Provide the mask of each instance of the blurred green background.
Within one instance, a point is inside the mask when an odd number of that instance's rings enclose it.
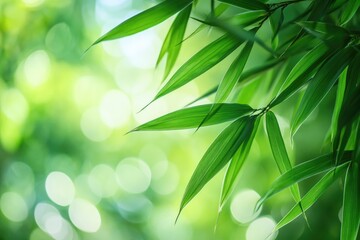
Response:
[[[151,100],[161,84],[162,66],[155,70],[157,55],[171,20],[142,33],[119,40],[102,43],[83,53],[95,39],[125,19],[146,8],[154,5],[157,1],[124,0],[0,0],[0,7],[0,192],[0,239],[75,239],[237,239],[260,240],[267,237],[276,223],[294,204],[288,191],[270,199],[261,212],[253,213],[252,209],[260,194],[264,193],[278,174],[263,127],[260,127],[247,162],[241,174],[237,188],[217,219],[219,197],[223,171],[186,207],[175,226],[174,222],[183,192],[195,166],[209,145],[225,125],[203,128],[198,131],[151,132],[124,134],[134,127],[163,114],[182,107],[216,84],[223,75],[229,59],[222,64],[176,92],[156,102],[140,113],[136,113]],[[302,217],[268,239],[325,239],[337,239],[340,226],[338,216],[341,205],[340,184],[327,193],[308,213],[311,230],[307,227]],[[330,106],[334,101],[333,93],[310,118],[295,138],[294,146],[287,145],[290,156],[299,163],[327,151],[321,147],[329,124]],[[241,89],[239,101],[255,107],[264,106],[276,89],[272,84],[273,72]],[[185,42],[178,63],[182,63],[218,34],[204,31]],[[289,140],[288,120],[297,101],[297,95],[276,110],[285,138]],[[265,53],[256,47],[246,69],[263,62]],[[198,22],[190,21],[188,34],[198,26]],[[304,192],[308,189],[306,183],[300,186]],[[259,34],[268,35],[267,29]],[[199,103],[208,103],[207,98]]]

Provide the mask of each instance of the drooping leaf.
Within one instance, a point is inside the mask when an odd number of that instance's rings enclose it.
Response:
[[[251,138],[245,139],[244,143],[239,147],[239,148],[234,155],[225,174],[223,183],[222,185],[220,201],[219,205],[219,209],[221,209],[223,205],[230,195],[234,188],[236,184],[239,173],[244,163],[247,158],[252,145],[253,140],[256,134],[260,120],[260,118],[257,118],[255,122],[253,130],[250,137]]]
[[[256,0],[218,0],[221,2],[227,3],[235,6],[251,10],[269,10],[269,6],[264,3],[260,1]]]
[[[185,129],[194,128],[198,127],[201,122],[205,117],[208,113],[213,104],[206,104],[208,105],[203,105],[192,107],[182,109],[165,115],[139,126],[131,131],[143,131],[164,130],[168,130]],[[241,104],[215,104],[218,110],[204,125],[208,126],[209,125],[217,124],[236,119],[249,113],[254,110],[250,106]]]
[[[314,78],[310,83],[303,97],[298,110],[296,112],[292,121],[291,128],[292,135],[294,135],[303,122],[318,105],[327,94],[335,83],[339,76],[348,64],[354,54],[351,48],[346,48],[337,53],[321,67],[314,77]],[[341,59],[341,61],[338,60]]]
[[[273,155],[281,174],[282,174],[292,169],[292,167],[286,150],[285,146],[277,120],[275,115],[273,112],[269,111],[266,115],[266,128],[268,135],[269,140]],[[301,198],[299,188],[297,184],[296,184],[290,187],[290,189],[294,198],[295,202],[299,202]]]
[[[165,0],[159,4],[140,13],[124,21],[101,37],[94,42],[93,45],[103,41],[111,40],[120,38],[124,37],[140,32],[156,25],[162,22],[178,12],[190,4],[191,4],[192,0],[179,0],[175,1],[171,0]]]
[[[299,203],[294,206],[278,223],[275,228],[275,231],[281,228],[294,220],[304,211],[310,208],[319,198],[332,184],[336,180],[344,173],[349,164],[346,163],[337,167],[333,170],[328,172],[325,176],[321,178],[319,182],[314,185],[304,196]]]
[[[330,153],[305,162],[293,167],[292,169],[286,172],[274,181],[270,188],[266,193],[258,202],[258,208],[265,201],[272,196],[277,193],[287,188],[294,184],[316,175],[321,173],[334,167],[335,163],[332,152]],[[346,151],[341,159],[340,164],[346,163],[351,159],[352,155],[352,151]]]
[[[234,87],[236,84],[242,73],[246,63],[249,57],[251,50],[253,46],[253,42],[248,42],[244,47],[238,56],[233,62],[230,66],[224,77],[220,83],[215,98],[215,103],[222,102],[226,100]]]
[[[341,228],[341,240],[356,240],[358,235],[360,220],[360,202],[359,169],[358,162],[352,161],[348,169],[346,174],[344,186],[343,203],[343,214]]]
[[[282,102],[291,96],[296,92],[311,78],[315,71],[319,66],[325,59],[329,53],[329,50],[326,45],[320,44],[310,52],[303,56],[300,60],[294,67],[287,77],[284,82],[285,89],[271,102],[269,106],[271,108]]]
[[[353,17],[359,8],[360,6],[360,1],[356,0],[349,0],[344,3],[345,7],[343,9],[342,13],[340,17],[340,23],[343,25],[350,21]]]
[[[184,64],[179,68],[166,84],[162,88],[158,93],[155,98],[155,100],[175,90],[184,85],[205,72],[214,66],[226,57],[238,47],[243,42],[228,35],[224,35],[207,46],[201,50],[192,57]]]
[[[211,145],[206,152],[200,161],[193,174],[186,188],[180,207],[179,214],[183,208],[191,201],[210,179],[211,179],[227,164],[244,141],[249,138],[253,130],[255,120],[254,117],[242,117],[234,122],[224,130],[220,134]]]
[[[166,53],[168,53],[167,60],[165,68],[164,79],[167,77],[174,65],[179,54],[181,47],[181,43],[183,40],[186,28],[191,11],[192,7],[193,6],[189,5],[178,14],[170,28],[166,36],[161,49],[158,57],[157,66]]]

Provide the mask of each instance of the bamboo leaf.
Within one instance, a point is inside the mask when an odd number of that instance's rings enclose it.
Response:
[[[350,21],[353,17],[359,8],[360,6],[360,1],[356,0],[349,0],[347,1],[346,1],[344,9],[340,17],[340,21],[342,24],[343,25]]]
[[[185,129],[194,128],[198,127],[201,122],[209,112],[213,104],[207,104],[183,109],[170,113],[139,126],[131,131],[143,131],[164,130],[168,130]],[[208,126],[209,125],[217,124],[236,119],[249,113],[253,111],[253,110],[250,106],[241,104],[215,104],[218,110],[204,125]]]
[[[266,128],[268,135],[269,140],[273,155],[281,174],[282,174],[292,169],[292,167],[286,150],[285,146],[277,120],[275,115],[273,112],[269,111],[266,115]],[[298,202],[301,200],[299,188],[297,184],[290,187],[291,191],[295,201]]]
[[[200,100],[210,96],[215,93],[216,93],[216,92],[218,88],[218,86],[216,86],[212,88],[203,94],[199,97],[187,104],[185,105],[187,106],[191,105]]]
[[[268,198],[294,184],[321,173],[334,167],[335,166],[335,162],[333,157],[333,153],[330,153],[305,162],[293,167],[292,169],[286,172],[276,179],[272,185],[263,197],[258,201],[257,208],[261,206]],[[352,151],[346,151],[343,156],[340,162],[341,164],[351,160],[352,155]]]
[[[226,100],[230,94],[236,84],[242,73],[246,63],[248,59],[253,46],[253,42],[248,42],[244,47],[238,56],[233,62],[230,66],[224,77],[220,83],[215,98],[215,103],[222,102]]]
[[[270,8],[266,4],[260,1],[256,0],[218,0],[221,2],[227,3],[235,6],[251,10],[267,10]]]
[[[193,6],[189,5],[178,14],[170,28],[166,36],[161,49],[158,57],[157,66],[166,53],[168,53],[167,60],[165,68],[164,79],[167,77],[174,65],[179,54],[181,47],[181,43],[183,40],[186,28],[191,11],[192,7]]]
[[[205,72],[214,66],[226,57],[238,47],[243,42],[233,38],[228,35],[224,35],[207,46],[198,52],[183,65],[179,68],[166,84],[162,88],[158,93],[154,99],[155,100],[175,90],[184,85]]]
[[[156,25],[162,22],[178,12],[190,4],[191,4],[192,0],[179,0],[175,1],[171,0],[165,0],[159,4],[140,13],[126,20],[95,41],[92,45],[94,45],[100,42],[110,40],[116,39],[124,37],[140,32]]]
[[[351,48],[347,48],[340,51],[336,54],[321,67],[314,77],[314,78],[310,83],[303,97],[298,110],[297,110],[292,121],[291,128],[292,135],[294,135],[303,122],[318,105],[327,94],[330,90],[334,84],[353,56],[353,52]],[[338,60],[341,59],[341,61]]]
[[[253,130],[255,119],[252,117],[242,117],[234,122],[224,130],[221,133],[215,140],[208,149],[200,161],[193,174],[186,188],[180,207],[179,214],[186,205],[191,201],[210,179],[212,179],[229,161],[244,141],[249,138]]]
[[[360,207],[359,174],[359,169],[358,162],[353,161],[350,165],[348,169],[346,174],[344,186],[343,203],[343,214],[341,228],[341,240],[356,240],[358,235],[360,220]]]
[[[329,172],[305,194],[301,201],[292,208],[279,222],[275,228],[275,232],[281,228],[296,219],[302,212],[310,208],[319,198],[332,184],[336,180],[344,173],[349,164],[347,163],[342,165]]]
[[[221,193],[220,201],[219,205],[219,209],[221,209],[223,205],[230,195],[234,188],[240,171],[244,163],[247,158],[252,145],[253,140],[256,134],[260,120],[260,118],[257,118],[255,122],[253,130],[251,134],[250,138],[246,139],[236,152],[233,157],[226,172],[222,186]]]
[[[244,12],[231,17],[232,18],[228,19],[228,22],[233,25],[239,25],[244,27],[249,26],[253,24],[255,24],[262,20],[266,17],[267,12],[263,10],[257,10],[259,11],[254,11]]]
[[[315,36],[316,37],[324,40],[330,37],[334,37],[338,39],[343,39],[348,36],[348,31],[344,28],[331,24],[323,22],[313,21],[301,21],[303,22],[298,22],[297,24],[304,28],[307,32]]]

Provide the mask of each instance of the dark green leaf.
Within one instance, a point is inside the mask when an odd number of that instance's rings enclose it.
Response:
[[[167,60],[165,68],[164,79],[168,76],[175,63],[181,48],[181,43],[183,40],[188,20],[191,12],[192,6],[190,5],[182,10],[175,19],[168,32],[166,36],[161,49],[158,57],[157,66],[166,53],[168,53]]]
[[[298,110],[296,112],[292,121],[291,128],[292,135],[296,133],[296,132],[303,122],[318,105],[327,94],[335,83],[339,76],[347,65],[353,56],[353,52],[351,48],[347,48],[342,50],[337,53],[321,67],[314,77],[314,78],[310,83],[303,97]],[[341,61],[338,60],[341,59]]]
[[[131,131],[141,131],[164,130],[168,130],[185,129],[194,128],[198,127],[201,122],[209,112],[213,104],[207,104],[183,109],[170,113],[158,118],[139,126]],[[218,111],[203,125],[210,125],[217,124],[232,120],[240,117],[246,114],[248,114],[253,110],[250,106],[241,104],[216,104]]]
[[[221,133],[215,140],[208,149],[200,161],[193,174],[186,188],[180,207],[179,214],[183,208],[191,201],[210,179],[211,179],[227,164],[244,141],[249,138],[253,130],[255,118],[251,117],[242,117],[234,122],[224,130]]]
[[[171,0],[165,0],[159,4],[136,15],[126,20],[95,41],[93,45],[103,41],[111,40],[120,38],[128,36],[137,33],[154,26],[162,22],[178,12],[190,4],[191,4],[192,0],[179,0],[175,1]]]
[[[281,174],[282,174],[292,169],[292,167],[286,150],[285,146],[277,120],[275,115],[273,112],[269,111],[266,115],[266,128],[268,135],[269,140],[273,155]],[[301,200],[299,188],[297,184],[290,187],[291,191],[295,201],[298,202]]]
[[[341,228],[341,240],[356,240],[359,228],[360,220],[360,207],[359,174],[359,169],[358,162],[353,161],[350,165],[348,169],[346,174],[344,186],[343,203],[343,214]]]
[[[238,14],[234,16],[233,16],[228,20],[230,24],[235,25],[239,25],[244,27],[249,26],[253,24],[257,23],[265,18],[267,12],[262,10],[258,10],[260,11],[251,11]]]
[[[166,84],[159,92],[154,99],[157,99],[175,90],[184,85],[205,72],[214,66],[226,57],[238,47],[243,42],[233,38],[229,35],[225,35],[208,45],[197,53],[178,69],[175,73]]]
[[[345,7],[343,9],[340,19],[340,23],[345,24],[351,20],[351,19],[355,14],[359,8],[360,6],[360,1],[358,0],[349,0],[344,3]]]
[[[281,228],[294,220],[304,211],[310,208],[318,199],[332,184],[336,180],[344,173],[349,164],[346,163],[342,165],[329,172],[305,194],[301,201],[292,208],[279,222],[275,228],[275,231]]]
[[[237,181],[238,176],[241,169],[248,155],[252,145],[253,140],[256,134],[260,120],[260,118],[257,118],[255,122],[253,130],[251,134],[250,138],[246,139],[245,140],[244,142],[236,152],[233,157],[226,172],[222,186],[221,193],[220,201],[219,205],[219,209],[221,209],[223,205],[233,190]]]
[[[323,22],[313,21],[303,21],[297,23],[302,27],[308,32],[316,37],[317,37],[324,40],[328,38],[335,37],[339,39],[344,38],[348,35],[348,34],[347,30],[341,27]]]
[[[235,6],[251,10],[267,10],[269,9],[267,5],[260,1],[256,0],[218,0],[221,2],[227,3]]]

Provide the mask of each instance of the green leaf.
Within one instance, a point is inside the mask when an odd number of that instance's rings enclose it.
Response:
[[[215,97],[215,101],[216,103],[225,101],[228,97],[236,84],[242,73],[246,63],[248,59],[253,46],[253,42],[248,42],[244,47],[238,56],[233,62],[230,66],[224,77],[220,83]]]
[[[269,140],[273,155],[281,174],[282,174],[292,169],[292,168],[286,149],[276,117],[274,113],[270,111],[266,113],[266,128],[268,135]],[[301,200],[299,188],[297,184],[290,187],[291,191],[295,201],[298,202]]]
[[[282,102],[291,96],[305,85],[310,78],[311,78],[315,71],[319,66],[325,59],[329,53],[328,47],[324,44],[320,44],[315,48],[302,57],[298,63],[294,67],[287,77],[284,82],[285,89],[270,103],[269,107],[271,108]]]
[[[218,88],[218,86],[216,86],[212,88],[203,94],[199,97],[185,105],[187,106],[191,105],[200,100],[210,96],[211,95],[215,93],[216,93],[216,92]]]
[[[353,17],[359,8],[360,6],[360,1],[356,0],[349,0],[344,4],[345,6],[343,9],[342,13],[340,17],[340,23],[343,25],[350,21]]]
[[[359,174],[359,169],[358,162],[353,161],[350,165],[348,169],[346,174],[344,186],[343,203],[343,214],[341,228],[341,240],[356,240],[358,233],[360,221],[360,207]]]
[[[157,66],[166,53],[168,53],[167,60],[165,68],[164,79],[167,77],[174,65],[179,54],[181,48],[181,44],[183,40],[186,28],[191,11],[192,7],[193,6],[189,5],[178,14],[170,28],[166,36],[161,49],[158,57]]]
[[[251,10],[268,10],[269,8],[267,4],[260,2],[262,1],[254,0],[218,0],[221,2],[227,3],[235,6]]]
[[[351,95],[348,96],[345,100],[341,109],[339,116],[338,125],[338,129],[341,129],[342,127],[347,125],[351,123],[359,116],[360,112],[359,105],[360,107],[360,85],[358,85],[354,90],[353,88]]]
[[[143,131],[164,130],[168,130],[185,129],[194,128],[198,127],[201,122],[209,112],[213,104],[206,104],[208,105],[203,105],[182,109],[165,115],[139,126],[131,131]],[[216,104],[218,111],[203,125],[212,125],[222,123],[228,121],[233,120],[240,117],[253,111],[253,110],[250,106],[241,104]]]
[[[333,153],[330,153],[305,162],[293,167],[292,169],[286,172],[274,181],[274,182],[270,188],[262,198],[258,201],[257,208],[261,206],[266,200],[275,194],[293,185],[294,184],[316,175],[321,173],[334,167],[335,166],[335,162],[333,157]],[[352,155],[352,151],[346,151],[343,156],[340,163],[343,163],[351,160]]]
[[[305,30],[316,37],[320,38],[321,39],[325,39],[333,37],[340,39],[344,38],[348,36],[348,31],[344,28],[331,24],[323,22],[313,21],[304,21],[296,23],[305,29]]]
[[[294,135],[303,122],[318,105],[331,89],[340,75],[351,59],[353,55],[353,52],[351,48],[347,48],[342,50],[337,53],[321,67],[312,80],[309,85],[303,97],[298,110],[297,110],[292,121],[291,128],[292,135]],[[341,59],[341,61],[338,60]]]
[[[192,0],[179,0],[175,1],[171,0],[165,0],[159,4],[140,13],[126,20],[95,41],[92,45],[94,45],[100,42],[110,40],[116,39],[128,36],[142,31],[152,27],[162,22],[191,4]]]
[[[221,193],[220,201],[219,205],[219,209],[221,209],[223,205],[230,195],[234,188],[241,169],[248,155],[252,145],[253,140],[256,134],[260,120],[260,118],[257,118],[255,122],[253,130],[250,137],[251,138],[245,139],[244,143],[239,147],[239,148],[234,155],[227,169],[222,186]]]
[[[205,72],[214,66],[226,57],[238,47],[244,41],[240,41],[228,35],[224,35],[210,44],[208,45],[197,53],[178,69],[175,73],[166,84],[162,88],[158,93],[154,99],[155,100],[175,90],[184,85]]]
[[[260,11],[251,11],[238,14],[231,17],[228,21],[230,24],[235,25],[239,25],[244,27],[249,26],[253,24],[255,24],[262,20],[266,17],[267,12],[263,10],[258,10]]]
[[[249,138],[253,130],[255,118],[251,117],[242,117],[234,122],[224,130],[221,133],[215,140],[208,149],[200,161],[193,174],[186,188],[180,207],[179,214],[186,205],[191,201],[210,179],[211,179],[227,164],[244,141]]]
[[[317,183],[305,194],[301,201],[297,204],[280,220],[275,228],[275,231],[281,228],[294,220],[304,211],[310,208],[319,198],[332,184],[336,180],[344,173],[349,164],[346,163],[330,171]]]

